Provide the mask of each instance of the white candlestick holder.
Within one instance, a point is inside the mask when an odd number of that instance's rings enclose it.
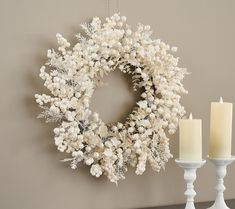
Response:
[[[194,202],[194,198],[196,195],[196,193],[194,189],[194,182],[196,179],[196,170],[201,167],[205,164],[206,160],[198,161],[187,161],[176,159],[175,161],[178,165],[180,167],[184,169],[184,178],[187,184],[187,188],[184,194],[186,195],[187,199],[187,201],[185,209],[195,209]]]
[[[217,192],[216,197],[216,199],[213,205],[209,208],[207,209],[229,209],[224,200],[224,192],[226,188],[224,185],[224,177],[226,176],[227,172],[227,166],[232,163],[235,159],[234,155],[233,157],[232,155],[231,158],[210,158],[209,156],[210,161],[214,164],[216,168],[216,172],[217,184],[215,188]]]

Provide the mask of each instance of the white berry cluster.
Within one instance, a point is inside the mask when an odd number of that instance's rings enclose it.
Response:
[[[96,177],[100,177],[102,174],[102,169],[100,165],[98,164],[93,164],[91,167],[90,171],[92,175]]]
[[[178,67],[178,59],[171,54],[178,49],[166,44],[159,39],[152,39],[150,26],[145,26],[140,23],[134,31],[126,22],[126,17],[115,14],[102,23],[96,16],[90,24],[81,24],[87,37],[77,34],[78,41],[72,48],[68,41],[59,34],[56,35],[59,47],[58,51],[48,50],[48,63],[40,69],[40,76],[44,81],[45,87],[49,89],[52,95],[35,95],[36,101],[43,110],[39,117],[45,117],[47,122],[58,122],[58,127],[54,129],[56,145],[61,152],[71,153],[72,157],[64,160],[71,162],[71,168],[76,169],[78,163],[82,162],[91,167],[90,171],[92,175],[98,177],[104,174],[113,182],[123,179],[128,166],[136,167],[136,174],[141,175],[145,170],[147,161],[155,171],[160,171],[171,156],[169,148],[169,134],[174,134],[178,125],[178,121],[185,113],[184,107],[180,103],[181,94],[187,93],[182,84],[182,80],[187,72],[186,69]],[[132,76],[134,90],[143,89],[142,97],[128,117],[125,123],[106,124],[100,119],[99,114],[89,109],[90,100],[95,89],[102,84],[102,77],[115,69]]]

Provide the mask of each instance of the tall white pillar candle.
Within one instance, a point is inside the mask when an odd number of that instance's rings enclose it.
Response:
[[[179,122],[179,148],[180,146],[179,153],[179,158],[180,160],[191,161],[201,161],[202,159],[202,133],[201,129],[202,123],[201,119],[194,119],[193,120],[192,115],[191,113],[189,119],[181,119]]]
[[[232,126],[232,118],[233,104],[231,103],[223,102],[222,98],[221,97],[220,102],[212,102],[211,105],[210,127],[210,141],[209,156],[212,158],[230,158],[231,156],[231,148]]]

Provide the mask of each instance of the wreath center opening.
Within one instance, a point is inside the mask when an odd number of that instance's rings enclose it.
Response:
[[[91,99],[91,105],[90,103],[91,110],[97,112],[105,123],[110,123],[125,122],[127,117],[131,112],[136,105],[136,104],[141,98],[142,89],[139,89],[136,91],[133,90],[131,74],[123,73],[118,69],[115,69],[114,71],[105,76],[102,80],[105,84],[103,86],[96,88],[93,95]]]

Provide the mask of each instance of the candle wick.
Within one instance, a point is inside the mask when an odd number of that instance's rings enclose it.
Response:
[[[223,99],[224,98],[220,97],[220,103],[223,103]]]
[[[192,113],[190,113],[189,118],[191,121],[193,118],[193,117]]]

